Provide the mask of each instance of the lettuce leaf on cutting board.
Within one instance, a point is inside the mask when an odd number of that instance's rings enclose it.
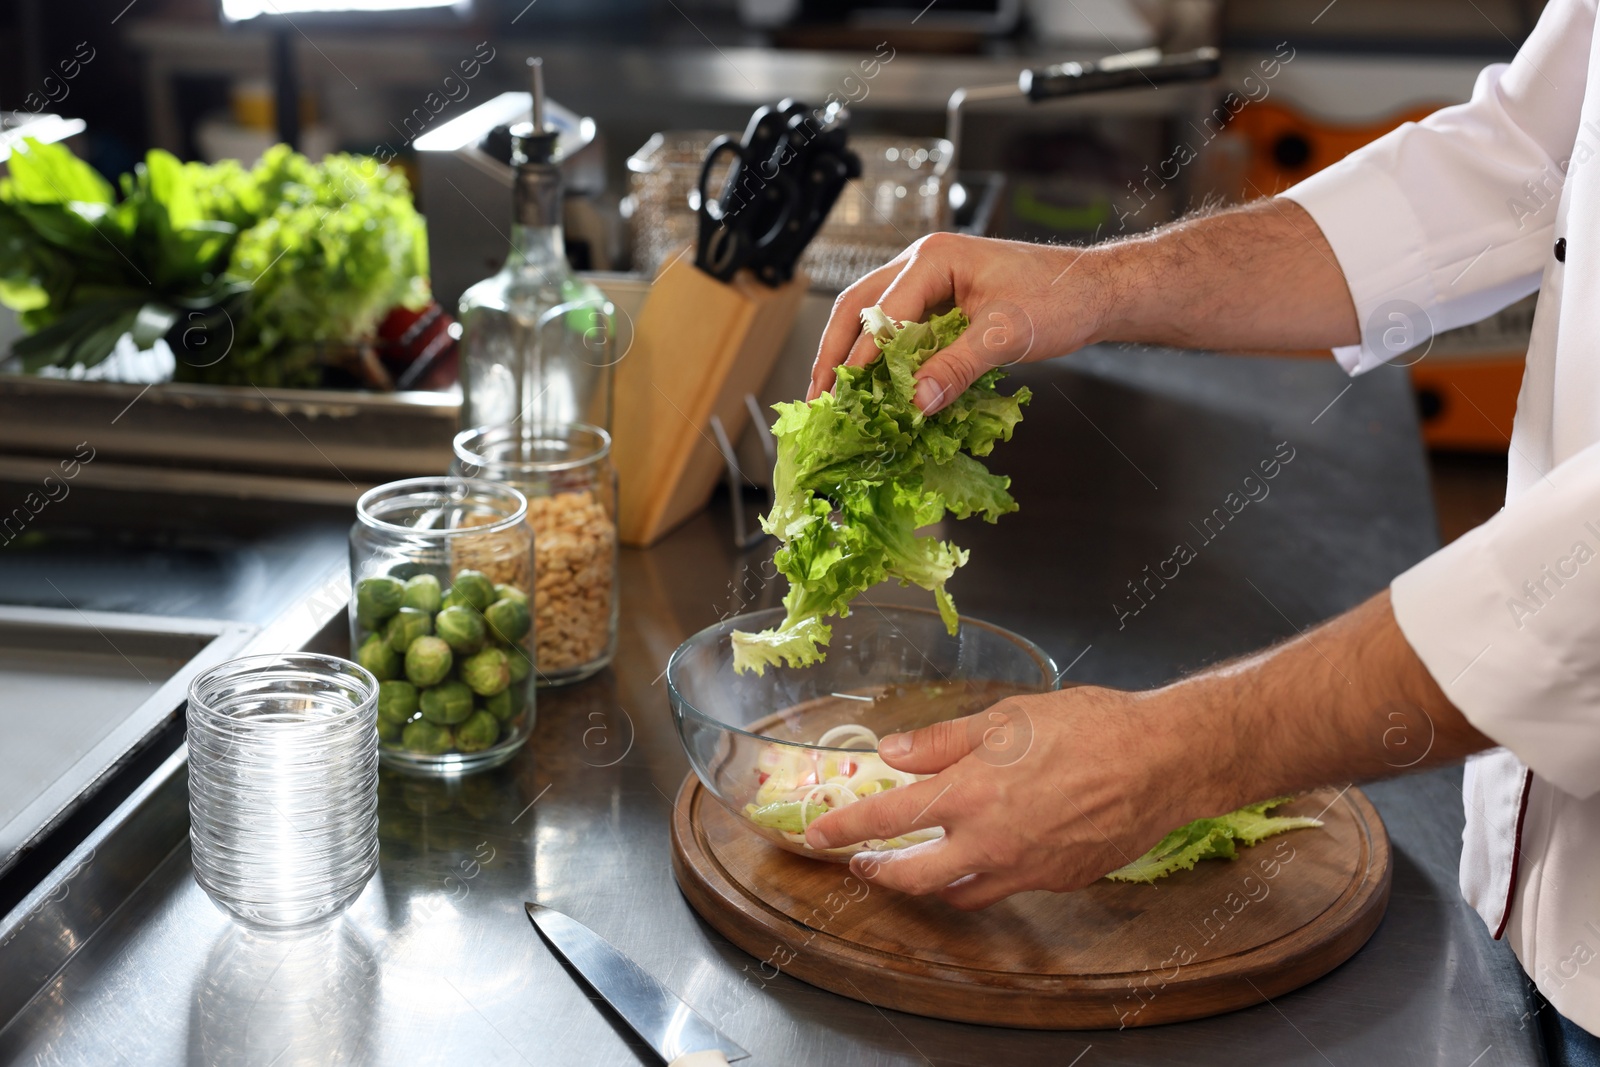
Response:
[[[997,442],[1009,439],[1031,394],[1027,387],[1005,396],[996,389],[1005,372],[989,370],[945,408],[928,418],[913,404],[914,374],[928,358],[957,339],[969,324],[959,307],[925,322],[892,322],[876,307],[862,314],[880,349],[880,357],[862,368],[840,367],[836,390],[811,401],[776,404],[777,462],[774,473],[775,502],[762,527],[784,543],[774,561],[789,582],[785,620],[779,627],[759,633],[737,632],[732,635],[736,669],[763,672],[767,665],[805,666],[820,661],[832,632],[826,618],[848,615],[852,598],[888,577],[932,591],[948,631],[956,633],[958,615],[944,584],[967,559],[967,551],[915,530],[940,521],[948,511],[959,519],[979,514],[989,523],[1018,507],[1008,492],[1010,478],[991,473],[976,457],[987,456]]]
[[[1214,858],[1234,859],[1238,845],[1253,845],[1266,838],[1289,830],[1322,827],[1320,819],[1305,817],[1274,817],[1265,813],[1288,802],[1292,797],[1279,797],[1245,807],[1223,816],[1196,820],[1169,833],[1145,854],[1132,862],[1105,875],[1107,880],[1127,882],[1153,882],[1176,871],[1193,869],[1199,861]]]

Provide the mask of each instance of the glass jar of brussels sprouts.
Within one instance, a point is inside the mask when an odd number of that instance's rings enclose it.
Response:
[[[611,437],[600,427],[577,423],[552,426],[512,425],[463,431],[455,437],[455,474],[492,479],[515,487],[526,494],[535,550],[534,629],[535,674],[539,685],[558,685],[589,678],[611,662],[616,645],[618,610],[617,476],[610,457]]]
[[[391,764],[447,773],[491,767],[509,758],[528,739],[534,721],[534,631],[529,599],[533,589],[533,538],[524,494],[506,485],[475,479],[432,477],[398,481],[368,491],[360,498],[350,536],[352,657],[378,679],[377,717],[381,759]]]

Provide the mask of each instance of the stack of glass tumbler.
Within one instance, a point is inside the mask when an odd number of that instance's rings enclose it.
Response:
[[[223,910],[248,927],[285,930],[313,925],[341,913],[358,896],[378,866],[376,680],[357,665],[325,655],[299,654],[238,658],[202,674],[191,683],[188,718],[191,849],[197,882]]]

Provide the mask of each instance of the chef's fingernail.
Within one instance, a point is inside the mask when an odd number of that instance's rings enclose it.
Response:
[[[807,827],[805,835],[807,844],[814,849],[825,849],[831,846],[826,836],[816,825],[813,824]]]
[[[909,736],[904,734],[891,734],[881,739],[878,748],[880,756],[887,759],[901,758],[910,754],[912,746]]]
[[[944,395],[944,388],[930,378],[923,378],[917,382],[914,393],[914,403],[926,414],[938,406]]]

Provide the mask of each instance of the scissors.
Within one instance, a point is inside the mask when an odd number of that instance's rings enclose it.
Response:
[[[793,159],[780,152],[791,115],[782,107],[763,107],[754,113],[740,142],[724,134],[711,142],[697,181],[699,232],[695,264],[718,280],[729,281],[743,267],[753,265],[784,232],[785,228],[801,206]],[[734,159],[717,198],[708,197],[707,184],[718,162],[725,155]]]
[[[817,115],[797,101],[785,100],[779,109],[786,118],[784,132],[776,152],[777,159],[789,161],[798,193],[798,207],[783,221],[782,232],[759,249],[753,267],[759,280],[774,288],[790,280],[803,250],[817,234],[847,182],[862,175],[861,159],[847,147],[848,111],[837,104],[829,107],[819,128],[816,123]]]

